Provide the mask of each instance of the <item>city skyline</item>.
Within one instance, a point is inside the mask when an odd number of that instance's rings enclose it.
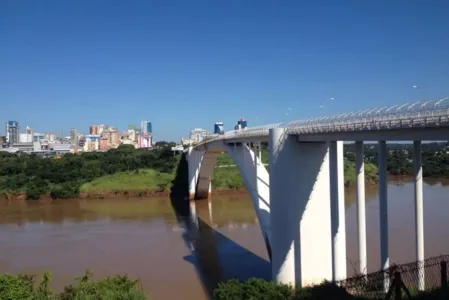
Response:
[[[72,127],[86,130],[87,124],[94,124],[98,120],[123,128],[137,120],[151,119],[158,127],[158,139],[163,140],[178,140],[193,128],[211,128],[216,121],[223,121],[227,131],[242,115],[253,126],[384,106],[391,104],[441,98],[449,95],[449,21],[447,17],[449,2],[401,1],[362,2],[358,1],[337,2],[333,1],[314,2],[288,1],[280,3],[267,1],[191,2],[176,0],[170,3],[138,1],[126,6],[120,1],[81,1],[71,2],[50,0],[45,2],[21,1],[1,1],[0,9],[5,15],[0,21],[0,33],[6,46],[1,48],[0,97],[6,104],[0,111],[0,120],[16,120],[44,131],[66,131]]]
[[[120,129],[112,125],[98,123],[98,125],[94,124],[88,125],[86,131],[78,131],[79,129],[74,127],[70,127],[68,126],[66,130],[53,130],[45,131],[39,130],[35,132],[46,133],[55,133],[58,138],[62,138],[69,137],[71,134],[71,129],[76,129],[76,132],[83,135],[87,135],[92,134],[91,131],[91,127],[94,126],[104,126],[107,128],[117,128],[119,132],[123,132],[127,130],[128,130],[129,126],[133,126],[132,125],[128,125],[126,129]],[[5,124],[5,128],[7,127],[9,122],[17,122],[19,125],[19,132],[21,133],[25,133],[26,129],[29,128],[33,129],[36,126],[30,126],[28,123],[24,126],[22,125],[23,123],[17,120],[8,120],[4,122]],[[2,129],[2,131],[0,131],[0,136],[7,136],[7,129]],[[146,121],[144,121],[149,123],[152,128],[152,122]],[[140,131],[140,126],[139,128],[137,131]]]

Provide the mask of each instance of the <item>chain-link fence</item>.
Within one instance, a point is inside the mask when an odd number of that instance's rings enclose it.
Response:
[[[449,255],[445,255],[426,259],[424,262],[416,262],[398,265],[393,265],[389,268],[385,270],[372,273],[365,275],[358,275],[339,282],[339,285],[345,288],[350,294],[370,299],[396,299],[403,295],[407,296],[416,295],[418,291],[424,290],[428,291],[443,288],[447,290],[449,273],[448,271]]]

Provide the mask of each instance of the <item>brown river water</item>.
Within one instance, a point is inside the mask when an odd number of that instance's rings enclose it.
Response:
[[[39,275],[48,270],[52,271],[54,288],[59,290],[65,285],[72,283],[74,277],[83,274],[86,269],[92,269],[96,278],[117,274],[127,274],[131,277],[140,279],[143,289],[153,299],[207,299],[209,292],[218,282],[231,278],[246,279],[252,277],[270,278],[270,267],[267,254],[250,198],[245,194],[223,196],[215,195],[212,200],[183,205],[175,205],[167,198],[64,200],[51,202],[29,201],[21,203],[0,203],[0,273],[16,273],[21,272]],[[413,185],[408,179],[390,180],[388,188],[390,249],[391,262],[402,263],[415,260],[415,251]],[[449,181],[427,180],[424,185],[425,256],[429,257],[449,253]],[[366,191],[368,271],[376,271],[379,266],[379,227],[377,186],[367,186]],[[350,275],[357,267],[357,239],[355,190],[349,188],[346,193],[346,210],[348,271]],[[189,216],[189,211],[196,212]]]

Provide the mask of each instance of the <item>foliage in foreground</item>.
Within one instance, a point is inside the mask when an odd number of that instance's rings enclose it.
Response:
[[[260,279],[253,278],[243,282],[233,279],[218,285],[213,294],[213,299],[218,300],[238,300],[242,299],[255,300],[318,300],[326,299],[335,300],[365,300],[374,299],[361,296],[360,297],[354,296],[348,293],[345,288],[341,287],[329,282],[325,282],[319,285],[299,289],[295,291],[291,286],[278,284]],[[442,297],[444,293],[443,289],[435,289],[433,290],[419,293],[412,295],[412,299],[416,300],[447,299]]]
[[[26,275],[0,275],[0,300],[16,300],[20,299],[35,300],[86,300],[90,299],[101,300],[142,300],[147,299],[143,293],[137,286],[137,281],[132,280],[125,276],[115,276],[96,281],[91,281],[92,273],[88,271],[81,277],[76,278],[77,284],[65,287],[63,292],[58,294],[53,292],[50,287],[51,277],[50,273],[45,273],[38,284],[35,283],[35,277]]]

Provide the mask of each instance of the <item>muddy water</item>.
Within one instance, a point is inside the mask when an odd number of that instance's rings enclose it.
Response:
[[[245,279],[254,276],[270,279],[270,267],[267,254],[254,211],[249,196],[241,195],[216,197],[210,202],[205,201],[194,205],[172,205],[171,199],[109,199],[44,202],[4,203],[0,205],[0,273],[13,273],[22,272],[40,274],[47,269],[53,272],[55,289],[61,289],[64,285],[72,283],[73,277],[81,274],[87,269],[93,270],[96,277],[126,273],[135,278],[140,278],[144,290],[155,299],[207,299],[208,292],[220,281],[230,278]],[[414,260],[414,224],[413,183],[402,179],[389,182],[389,224],[391,261],[400,263]],[[449,252],[449,187],[447,182],[427,181],[424,185],[425,254],[429,257]],[[378,200],[376,187],[367,187],[367,210],[368,268],[372,272],[379,267]],[[348,190],[346,196],[348,272],[357,267],[357,237],[355,191]]]

